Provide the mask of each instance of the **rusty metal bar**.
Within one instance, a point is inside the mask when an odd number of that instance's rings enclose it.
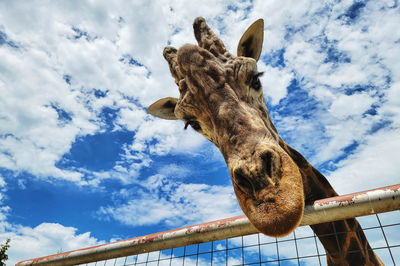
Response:
[[[77,250],[39,258],[23,261],[15,264],[19,266],[26,265],[69,265],[86,263],[144,253],[158,250],[174,248],[183,246],[252,234],[259,232],[249,223],[245,216],[240,216],[207,223],[195,225],[173,230],[106,244]],[[341,196],[339,196],[315,201],[313,205],[306,206],[301,226],[308,225],[379,213],[392,211],[400,209],[400,184]]]

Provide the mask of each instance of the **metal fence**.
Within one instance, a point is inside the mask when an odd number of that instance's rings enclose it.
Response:
[[[277,239],[266,236],[262,234],[255,234],[175,248],[102,261],[83,265],[109,266],[114,265],[209,265],[326,265],[325,251],[318,239],[309,227],[302,227],[297,229],[294,233],[286,237]],[[369,240],[372,248],[382,260],[385,265],[400,265],[400,212],[396,211],[391,213],[367,216],[359,219],[364,228],[363,230]],[[394,219],[398,222],[393,223]]]
[[[164,232],[103,245],[26,261],[16,264],[21,265],[45,264],[52,265],[158,265],[326,265],[325,250],[312,230],[308,227],[300,227],[288,236],[279,239],[273,238],[257,233],[256,229],[249,223],[246,217],[241,216]],[[372,248],[386,265],[400,265],[400,210],[400,185],[386,187],[317,201],[311,206],[306,207],[302,225],[307,225],[359,216],[364,216],[358,218],[369,241]],[[336,236],[344,232],[335,232]]]

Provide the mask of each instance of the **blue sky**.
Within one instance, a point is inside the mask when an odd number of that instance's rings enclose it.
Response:
[[[261,79],[270,114],[281,136],[291,145],[300,151],[327,176],[339,193],[347,193],[399,183],[398,151],[400,147],[400,34],[397,29],[400,24],[398,1],[226,1],[203,1],[199,3],[167,0],[163,1],[34,1],[0,1],[0,8],[0,235],[0,241],[11,237],[10,262],[137,236],[241,214],[234,197],[230,179],[223,159],[218,150],[192,130],[183,130],[184,124],[178,121],[162,121],[146,114],[145,108],[158,98],[179,95],[162,54],[162,48],[167,45],[178,47],[186,43],[195,43],[191,25],[195,17],[203,15],[233,53],[242,33],[255,19],[265,19],[265,39],[259,69],[265,73]]]

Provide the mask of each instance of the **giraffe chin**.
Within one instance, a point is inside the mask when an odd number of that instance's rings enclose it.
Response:
[[[303,216],[305,203],[304,198],[304,193],[301,176],[299,171],[289,156],[285,154],[281,158],[283,163],[281,181],[274,186],[264,188],[255,195],[249,195],[243,192],[239,187],[234,184],[234,188],[239,204],[251,223],[263,234],[274,237],[282,237],[288,235],[299,226]]]

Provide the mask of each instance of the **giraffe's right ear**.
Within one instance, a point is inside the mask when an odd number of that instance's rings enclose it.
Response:
[[[147,109],[147,113],[153,115],[162,119],[171,120],[178,120],[175,115],[174,112],[175,107],[179,99],[171,97],[167,97],[159,100],[150,105]]]
[[[246,31],[242,36],[239,42],[237,50],[237,55],[240,56],[250,57],[258,61],[261,54],[264,35],[264,19],[259,19],[253,23]]]

